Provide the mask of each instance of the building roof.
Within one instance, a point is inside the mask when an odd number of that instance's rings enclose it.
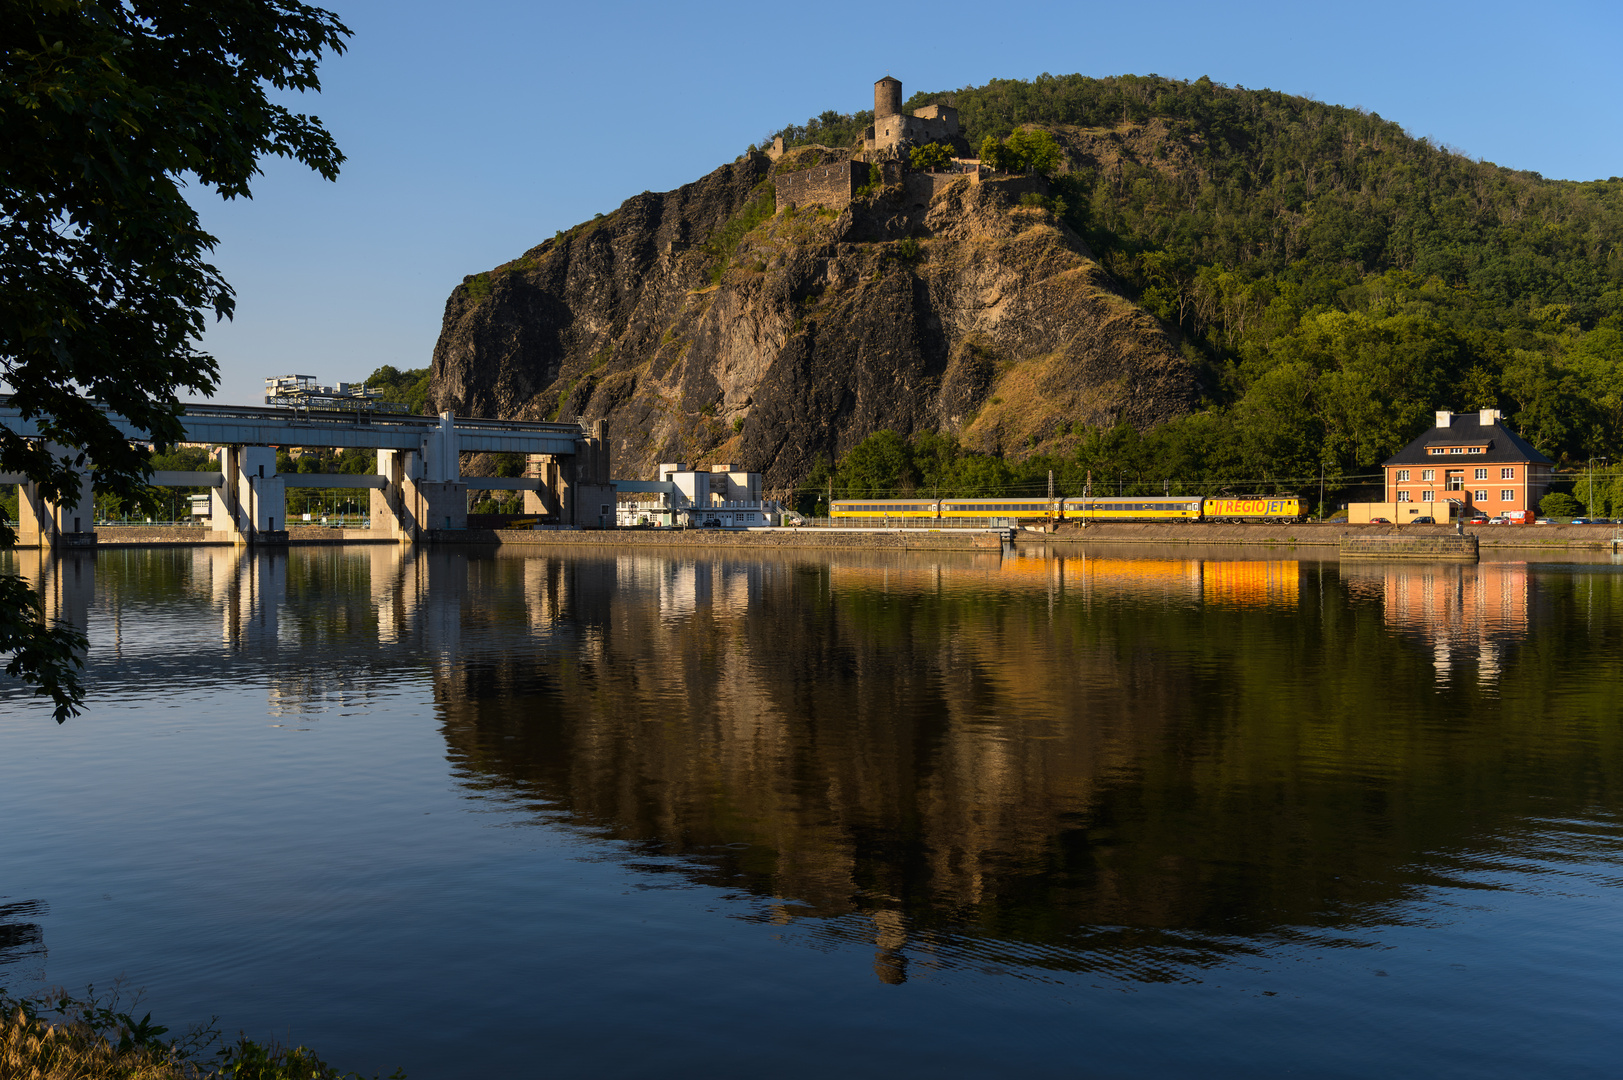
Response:
[[[1480,423],[1478,413],[1453,415],[1447,426],[1434,426],[1384,462],[1382,467],[1425,465],[1436,465],[1440,459],[1446,463],[1521,463],[1550,464],[1554,463],[1518,435],[1497,421],[1485,425]],[[1439,456],[1428,453],[1430,446],[1484,446],[1484,453]]]

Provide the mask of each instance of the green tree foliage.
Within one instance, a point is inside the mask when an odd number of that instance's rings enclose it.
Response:
[[[859,146],[866,130],[873,123],[874,115],[871,109],[850,114],[843,114],[833,110],[826,110],[817,117],[811,118],[803,125],[789,125],[763,140],[759,147],[764,148],[771,145],[775,137],[783,137],[786,150],[796,146],[818,144],[836,148],[853,148]]]
[[[1022,128],[1010,134],[1004,144],[1008,152],[1013,155],[1021,171],[1028,171],[1047,176],[1055,172],[1062,163],[1062,155],[1059,145],[1049,133],[1039,128]]]
[[[319,121],[272,102],[266,92],[318,91],[317,64],[325,51],[342,52],[349,32],[330,12],[287,0],[224,0],[204,6],[149,0],[97,3],[80,0],[0,0],[0,145],[5,147],[5,184],[0,189],[0,376],[13,390],[12,404],[37,421],[48,439],[75,450],[62,456],[0,430],[0,470],[27,473],[48,498],[76,488],[81,471],[92,470],[96,487],[130,503],[146,501],[147,450],[126,440],[90,402],[102,401],[165,449],[180,437],[179,393],[212,391],[218,373],[214,359],[197,349],[208,313],[227,318],[233,311],[232,289],[207,258],[215,243],[180,190],[183,180],[228,199],[247,196],[263,155],[290,156],[331,179],[344,159]],[[6,672],[54,698],[59,721],[74,713],[82,697],[71,659],[80,641],[74,632],[42,626],[33,591],[16,576],[0,577],[0,654],[12,655]],[[15,544],[15,530],[0,522],[0,548]]]
[[[1545,517],[1555,518],[1560,517],[1568,518],[1582,515],[1585,511],[1583,505],[1569,493],[1552,492],[1541,499],[1539,505],[1540,514]]]
[[[936,170],[950,166],[953,156],[950,148],[940,142],[933,142],[923,146],[913,148],[910,153],[910,166],[917,170]]]
[[[423,414],[429,391],[431,368],[399,370],[389,365],[382,365],[363,380],[369,389],[381,391],[380,400],[406,405],[412,414]]]
[[[1063,162],[1063,155],[1060,147],[1052,135],[1042,129],[1024,128],[1011,133],[1006,140],[988,136],[981,141],[980,159],[988,167],[1000,172],[1032,172],[1047,176],[1052,175]]]
[[[1019,170],[1018,157],[1000,140],[989,136],[982,140],[979,149],[979,159],[985,167],[998,172],[1011,172]]]

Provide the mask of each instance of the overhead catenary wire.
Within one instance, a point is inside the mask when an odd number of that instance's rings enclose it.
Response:
[[[923,485],[906,488],[883,489],[862,487],[859,494],[853,495],[854,487],[840,488],[828,482],[825,488],[817,493],[837,498],[910,499],[1025,497],[1046,498],[1047,482],[1045,478],[980,489],[990,494],[965,495]],[[1299,478],[1283,478],[1200,480],[1170,480],[1171,486],[1187,489],[1225,489],[1271,487],[1294,485],[1318,485],[1322,478],[1316,476]],[[1384,473],[1359,473],[1327,478],[1342,487],[1384,482]],[[1133,485],[1166,484],[1167,477],[1152,481],[1136,480]],[[1080,498],[1080,494],[1054,496],[1058,498]],[[1099,498],[1117,498],[1114,494],[1094,497]]]

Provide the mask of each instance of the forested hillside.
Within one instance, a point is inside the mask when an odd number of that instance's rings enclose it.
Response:
[[[1072,75],[913,95],[906,108],[944,99],[959,108],[971,146],[1030,124],[1052,131],[1068,157],[1054,183],[1062,215],[1133,298],[1175,331],[1204,376],[1204,410],[1147,432],[1079,430],[1067,452],[993,467],[1011,484],[1032,483],[1053,466],[1071,479],[1092,470],[1147,491],[1173,485],[1302,488],[1321,473],[1352,482],[1426,426],[1432,409],[1498,407],[1530,440],[1559,462],[1623,455],[1623,180],[1556,181],[1479,162],[1408,134],[1378,115],[1269,91],[1146,76],[1092,79]],[[783,133],[789,142],[833,142],[859,128],[864,115],[827,114]],[[856,488],[904,487],[925,478],[911,455],[894,478],[849,464],[839,479]],[[917,448],[919,461],[965,456],[935,443]]]

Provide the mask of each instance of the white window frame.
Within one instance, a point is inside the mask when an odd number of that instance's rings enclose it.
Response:
[[[1510,467],[1501,468],[1500,480],[1515,480],[1515,469]]]
[[[1410,479],[1410,470],[1406,469],[1397,470],[1396,478],[1398,482],[1408,482]]]
[[[1514,489],[1501,489],[1500,494],[1501,501],[1506,502],[1511,502],[1515,501],[1515,493]]]
[[[1411,496],[1411,492],[1407,491],[1398,491],[1396,501],[1399,502],[1408,502],[1412,501]]]
[[[1421,478],[1423,482],[1432,482],[1435,478],[1435,470],[1431,469],[1424,469]]]
[[[1422,493],[1422,502],[1431,502],[1435,501],[1435,491],[1427,490]]]
[[[1480,481],[1486,481],[1488,478],[1488,470],[1484,467],[1475,469],[1474,479]]]
[[[1489,495],[1486,489],[1472,491],[1473,502],[1481,503],[1488,500]]]

